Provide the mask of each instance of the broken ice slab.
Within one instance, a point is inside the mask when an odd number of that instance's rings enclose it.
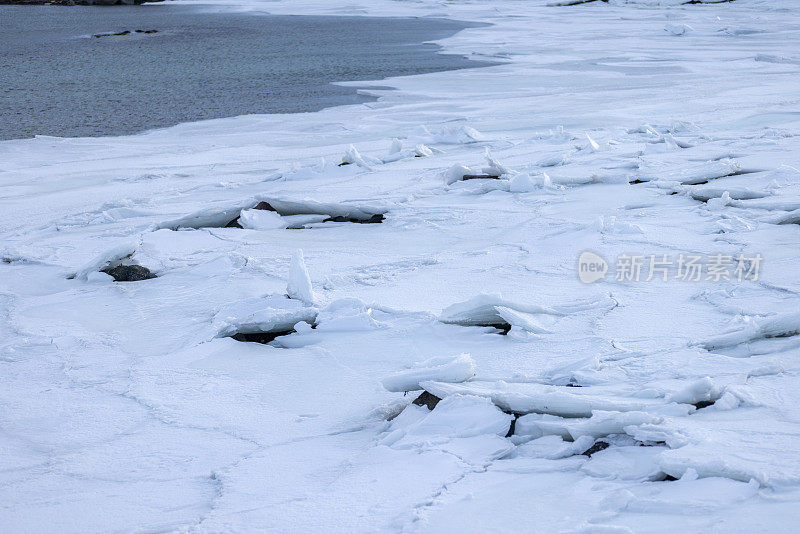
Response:
[[[651,181],[659,181],[678,182],[684,185],[695,185],[704,184],[712,180],[720,178],[744,173],[755,172],[753,171],[742,170],[739,164],[735,160],[727,159],[724,159],[664,172],[657,171],[654,169],[648,170],[644,170],[630,183],[639,183]]]
[[[285,228],[296,229],[303,228],[310,224],[328,222],[342,222],[366,224],[373,224],[383,222],[387,208],[379,205],[371,206],[329,203],[322,203],[311,200],[293,201],[274,199],[263,199],[250,209],[242,211],[240,216],[230,223],[235,223],[241,227],[251,229],[264,229]]]
[[[588,310],[604,308],[609,309],[614,306],[614,301],[608,297],[592,300],[548,307],[532,304],[526,304],[509,301],[496,294],[480,294],[464,302],[453,304],[442,311],[438,319],[444,323],[465,326],[471,326],[494,327],[506,334],[513,328],[536,334],[549,333],[551,327],[559,317]]]
[[[515,426],[515,435],[537,438],[548,435],[557,435],[565,439],[574,440],[584,436],[589,436],[596,439],[614,434],[624,434],[626,427],[647,424],[657,424],[662,421],[662,417],[654,414],[638,411],[630,411],[626,412],[595,410],[590,418],[568,418],[540,413],[530,413],[519,417]]]
[[[564,315],[551,308],[534,305],[527,305],[511,302],[504,299],[499,295],[482,294],[461,303],[457,303],[445,308],[439,316],[439,320],[444,323],[465,326],[480,326],[497,328],[507,333],[512,327],[512,320],[522,326],[529,323],[534,325],[535,319],[529,315],[538,314],[557,316]]]
[[[441,400],[431,412],[414,405],[407,406],[401,414],[393,420],[389,432],[382,440],[382,444],[396,448],[410,448],[422,446],[441,445],[452,440],[485,436],[493,436],[498,439],[506,435],[511,424],[512,416],[501,411],[485,398],[465,395],[466,396],[454,396]],[[503,449],[509,450],[511,443],[504,441]]]
[[[456,383],[465,381],[473,377],[475,373],[475,363],[469,354],[465,353],[457,356],[436,357],[417,363],[410,368],[389,376],[382,381],[384,388],[393,392],[401,392],[421,390],[420,382],[432,380],[434,381]]]
[[[768,193],[756,191],[742,187],[721,187],[699,186],[684,186],[675,190],[678,192],[686,192],[695,200],[706,202],[715,198],[721,198],[726,192],[732,200],[747,200],[763,198],[769,196]]]
[[[217,332],[217,337],[233,337],[237,335],[243,340],[249,340],[248,336],[252,337],[255,342],[258,334],[273,335],[283,335],[294,330],[295,326],[301,322],[314,324],[318,312],[317,308],[305,305],[302,301],[296,300],[280,295],[273,295],[260,298],[253,298],[226,305],[215,316],[212,323]]]
[[[388,207],[382,204],[356,204],[347,202],[339,203],[324,203],[306,199],[299,201],[259,197],[257,199],[219,207],[202,209],[184,217],[164,222],[155,227],[159,229],[243,228],[256,229],[302,228],[309,224],[320,222],[379,223],[384,220]]]
[[[122,264],[122,262],[130,258],[137,251],[138,243],[132,242],[128,242],[102,252],[78,269],[68,274],[66,278],[85,280],[90,273],[101,271],[104,269]]]
[[[378,203],[325,203],[307,199],[299,201],[268,198],[261,198],[262,201],[282,216],[303,215],[326,215],[328,220],[339,222],[374,223],[381,222],[388,210],[388,206]]]
[[[242,211],[253,208],[257,203],[254,199],[249,201],[232,204],[204,208],[185,216],[158,224],[155,229],[168,229],[172,230],[210,228],[238,227],[238,217]]]
[[[684,415],[694,410],[693,406],[674,403],[663,398],[640,398],[621,394],[613,390],[597,387],[570,388],[534,383],[514,383],[477,381],[458,384],[429,381],[419,384],[428,392],[441,398],[459,394],[480,396],[490,398],[492,402],[505,411],[521,414],[534,413],[544,413],[568,417],[590,417],[593,411],[598,410],[623,412],[636,411],[661,413],[670,412],[676,415]]]
[[[710,339],[699,344],[709,351],[728,348],[772,338],[786,338],[800,335],[800,311],[761,318],[746,317],[741,327]]]

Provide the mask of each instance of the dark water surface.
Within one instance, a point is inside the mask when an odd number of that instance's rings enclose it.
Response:
[[[35,135],[76,136],[123,135],[189,121],[259,113],[287,113],[313,111],[331,106],[365,101],[354,88],[331,85],[333,81],[368,80],[483,65],[457,56],[436,54],[438,47],[420,43],[447,37],[468,26],[460,22],[438,19],[396,19],[380,18],[259,15],[248,13],[214,13],[195,6],[159,5],[104,7],[78,6],[0,6],[0,139],[24,138]],[[92,37],[96,34],[130,30],[129,35]],[[154,30],[158,33],[135,33],[136,29]]]

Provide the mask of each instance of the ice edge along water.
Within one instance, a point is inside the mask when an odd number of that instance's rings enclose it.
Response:
[[[800,181],[797,100],[798,2],[689,5],[656,0],[560,6],[540,2],[343,4],[311,1],[224,6],[284,13],[439,16],[490,22],[493,26],[468,29],[442,43],[446,52],[508,60],[504,65],[391,80],[377,103],[293,116],[251,116],[193,124],[117,139],[40,139],[0,143],[2,360],[0,447],[3,525],[10,531],[186,530],[208,532],[269,530],[627,532],[791,530],[798,523],[800,422],[798,409]],[[611,275],[590,286],[578,282],[574,262],[587,249],[611,261],[621,254],[763,254],[760,280],[616,282]],[[157,277],[137,282],[115,282],[101,270],[116,265],[142,265]],[[236,341],[236,334],[263,334],[262,343]]]

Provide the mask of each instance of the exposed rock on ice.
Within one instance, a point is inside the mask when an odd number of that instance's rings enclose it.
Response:
[[[418,406],[426,406],[429,410],[433,410],[438,403],[441,399],[433,395],[428,392],[423,390],[421,394],[411,403]]]
[[[111,276],[117,282],[128,282],[139,281],[156,278],[155,274],[145,267],[138,265],[117,265],[117,266],[104,269],[101,271]]]

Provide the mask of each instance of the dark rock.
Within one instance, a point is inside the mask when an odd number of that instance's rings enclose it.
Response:
[[[426,406],[429,410],[433,410],[438,403],[442,399],[426,391],[423,391],[412,403],[419,406]]]
[[[137,265],[120,265],[115,267],[104,269],[101,271],[113,277],[116,282],[130,282],[139,281],[156,278],[156,276],[147,268]]]
[[[602,441],[596,441],[591,447],[582,453],[583,455],[591,457],[595,453],[607,449],[610,445],[609,443]]]

